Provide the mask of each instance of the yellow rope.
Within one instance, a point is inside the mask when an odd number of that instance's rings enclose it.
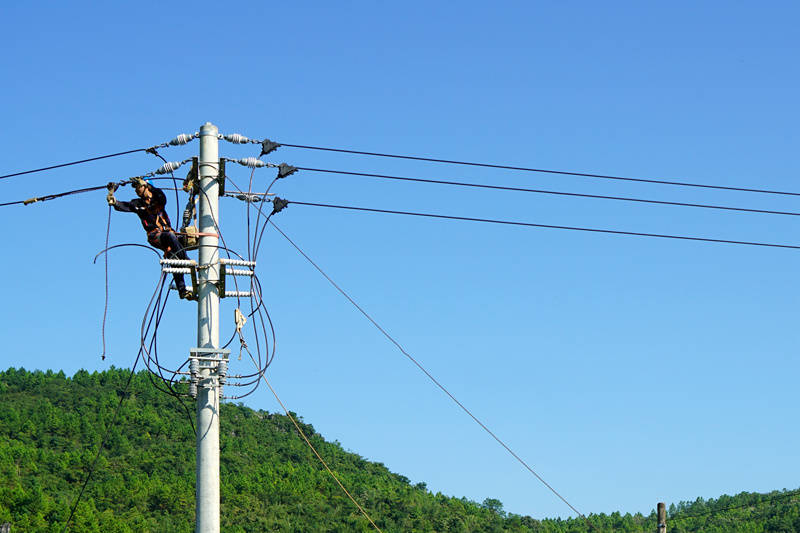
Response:
[[[374,528],[377,532],[382,533],[382,531],[374,522],[367,513],[348,491],[327,464],[311,443],[302,430],[299,425],[278,396],[276,392],[271,385],[264,374],[260,375],[284,411],[286,415],[291,421],[300,435],[338,485]],[[248,350],[251,359],[256,367],[258,366],[253,356]]]

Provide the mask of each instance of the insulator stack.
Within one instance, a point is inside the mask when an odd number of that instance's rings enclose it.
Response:
[[[182,268],[166,267],[162,267],[162,272],[176,274],[174,273],[181,274],[191,274],[192,269],[190,268]]]
[[[186,161],[181,161],[179,162],[168,162],[161,166],[155,173],[160,175],[170,173],[176,170],[182,166]]]
[[[229,142],[237,144],[244,144],[252,142],[249,138],[238,133],[224,135],[223,138]]]
[[[252,293],[248,291],[225,291],[225,297],[250,297]]]
[[[224,360],[220,360],[218,364],[218,368],[219,384],[224,386],[227,381],[228,366],[228,362]]]
[[[168,142],[169,145],[174,146],[184,145],[188,143],[199,135],[197,132],[193,134],[180,134],[176,137]]]
[[[236,259],[220,258],[219,263],[223,265],[242,266],[249,267],[253,267],[257,266],[255,261],[240,260]]]
[[[190,382],[189,385],[189,395],[194,398],[198,397],[197,396],[197,393],[198,387],[196,382]]]
[[[254,272],[252,270],[238,269],[226,269],[226,275],[241,276],[253,276]]]
[[[247,158],[241,158],[234,161],[243,166],[251,168],[257,168],[264,167],[268,165],[268,163],[257,158],[253,157],[249,157]]]
[[[192,260],[170,259],[164,258],[166,259],[160,259],[159,263],[163,265],[180,266],[191,266],[196,265],[196,261]]]

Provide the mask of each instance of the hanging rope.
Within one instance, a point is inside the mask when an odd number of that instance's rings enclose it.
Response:
[[[104,254],[105,278],[105,296],[104,309],[101,330],[102,346],[103,350],[101,356],[101,360],[105,360],[106,354],[106,350],[105,329],[107,316],[109,295],[108,270],[108,254]],[[107,229],[105,241],[105,250],[109,248],[110,228],[112,206],[108,205],[108,212]]]

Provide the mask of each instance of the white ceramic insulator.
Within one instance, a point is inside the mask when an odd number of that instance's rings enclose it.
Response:
[[[180,274],[191,274],[191,268],[181,268],[167,267],[163,267],[161,271],[165,273]]]
[[[176,170],[182,166],[184,162],[180,161],[178,162],[169,162],[162,165],[159,169],[154,172],[157,174],[166,174],[172,172]]]
[[[249,297],[251,296],[251,292],[247,291],[225,291],[225,297]]]
[[[263,167],[267,166],[267,163],[257,158],[253,157],[249,157],[247,158],[242,158],[235,161],[241,165],[253,168]]]
[[[197,133],[193,134],[187,134],[183,133],[174,138],[175,139],[170,140],[168,144],[173,146],[184,145],[188,143],[197,137]]]
[[[165,258],[159,260],[160,264],[164,265],[181,266],[193,266],[197,264],[194,260],[190,260],[172,259]]]
[[[198,389],[197,385],[198,384],[193,382],[189,384],[189,395],[193,398],[197,396]]]
[[[250,139],[238,133],[226,135],[225,134],[224,139],[231,143],[242,144],[249,143]]]
[[[219,263],[223,265],[242,266],[255,267],[257,262],[253,261],[240,260],[236,259],[220,258]]]
[[[254,272],[252,270],[236,269],[231,269],[227,270],[226,268],[226,274],[228,275],[239,276],[253,276]]]

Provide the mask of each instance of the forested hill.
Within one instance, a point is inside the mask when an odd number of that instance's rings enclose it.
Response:
[[[128,379],[129,370],[113,369],[100,373],[77,372],[76,376],[11,369],[0,374],[0,523],[10,522],[12,533],[61,531]],[[121,410],[70,527],[70,532],[192,532],[194,523],[194,437],[188,416],[175,399],[156,390],[145,373],[138,373],[128,389]],[[315,459],[287,417],[225,403],[221,415],[222,525],[223,532],[361,532],[374,531]],[[655,515],[592,515],[584,520],[540,520],[503,513],[501,502],[487,498],[482,504],[429,492],[423,484],[411,485],[408,479],[325,440],[309,424],[302,427],[328,463],[384,532],[580,532],[599,531],[655,532]],[[800,491],[748,494],[670,506],[669,532],[800,532]]]

